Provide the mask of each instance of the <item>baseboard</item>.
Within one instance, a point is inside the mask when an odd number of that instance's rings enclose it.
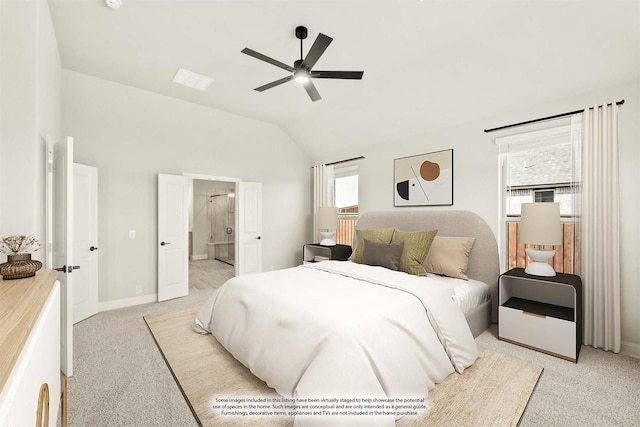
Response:
[[[639,359],[640,359],[640,344],[638,344],[626,341],[622,341],[621,344],[621,349],[620,353],[625,355]]]
[[[157,295],[155,292],[154,294],[142,295],[134,297],[110,301],[100,302],[98,308],[99,312],[106,311],[149,303],[157,302]]]
[[[201,254],[195,255],[195,254],[191,256],[191,258],[193,261],[202,260],[206,260],[208,259],[208,255],[206,254]]]

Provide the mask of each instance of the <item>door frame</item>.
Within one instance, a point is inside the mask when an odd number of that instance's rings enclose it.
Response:
[[[239,183],[243,180],[241,178],[220,176],[201,174],[184,172],[181,174],[189,179],[188,189],[189,187],[189,200],[192,205],[193,201],[193,180],[214,181],[234,183],[234,190],[237,195]],[[239,272],[239,266],[242,261],[239,256],[239,244],[238,237],[240,233],[239,229],[240,225],[237,217],[238,215],[238,199],[236,196],[235,201],[235,207],[234,211],[236,216],[235,226],[236,230],[234,237],[234,276],[237,276]],[[191,217],[192,213],[190,213]]]

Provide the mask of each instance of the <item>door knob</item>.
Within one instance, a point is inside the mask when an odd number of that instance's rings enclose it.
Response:
[[[258,236],[254,239],[261,240],[261,236]]]
[[[171,244],[170,242],[164,242],[164,241],[159,245],[163,246]]]
[[[73,270],[80,269],[80,266],[68,266],[64,265],[63,267],[55,268],[53,270],[65,273],[72,273]]]
[[[90,251],[94,251],[98,249],[97,247],[93,246],[92,245],[89,249]]]

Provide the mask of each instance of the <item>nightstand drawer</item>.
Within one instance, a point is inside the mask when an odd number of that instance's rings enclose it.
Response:
[[[521,310],[499,306],[499,338],[507,340],[573,360],[576,360],[576,343],[574,338],[576,334],[576,323],[574,322],[527,312]]]

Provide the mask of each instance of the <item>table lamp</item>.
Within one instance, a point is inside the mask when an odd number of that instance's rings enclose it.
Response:
[[[521,243],[537,245],[558,245],[562,243],[561,225],[559,204],[551,202],[538,202],[536,203],[523,203],[521,206],[520,239]],[[530,248],[526,248],[525,252],[534,262],[530,263],[525,269],[525,273],[538,276],[556,276],[554,268],[546,262],[553,257],[555,253],[554,249],[549,250]]]
[[[337,207],[319,207],[317,214],[317,226],[320,231],[321,239],[320,245],[327,246],[332,246],[336,245],[335,238],[335,231],[338,227],[338,214]]]

